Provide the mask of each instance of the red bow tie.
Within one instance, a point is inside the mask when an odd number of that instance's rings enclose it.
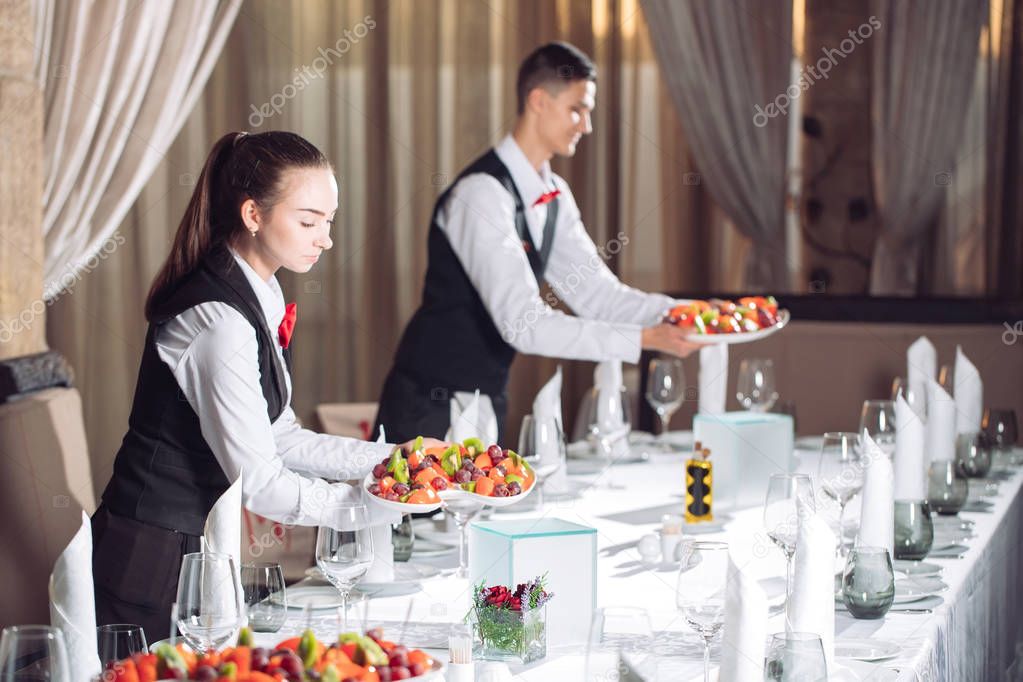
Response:
[[[544,193],[535,201],[533,205],[534,207],[546,204],[554,200],[560,194],[560,190],[556,189],[549,192]]]
[[[295,326],[297,309],[296,303],[292,302],[286,305],[285,313],[278,329],[278,338],[282,348],[287,349]]]

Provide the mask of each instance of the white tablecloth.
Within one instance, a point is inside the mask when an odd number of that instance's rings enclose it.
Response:
[[[961,513],[962,517],[975,521],[975,534],[963,559],[926,559],[944,567],[945,603],[929,614],[890,613],[882,620],[856,620],[840,609],[836,616],[836,638],[875,638],[900,644],[903,651],[899,657],[880,665],[872,679],[924,680],[933,681],[1003,680],[1016,655],[1017,642],[1022,638],[1023,581],[1020,577],[1023,566],[1023,504],[1020,493],[1023,471],[1018,469],[1001,485],[998,497],[986,498],[995,504],[992,513]],[[598,600],[600,606],[637,605],[648,609],[657,635],[652,650],[657,659],[657,679],[676,680],[701,679],[701,641],[688,629],[674,607],[676,571],[643,565],[634,545],[610,552],[656,529],[662,513],[681,513],[682,459],[679,455],[655,455],[646,463],[617,465],[599,474],[573,478],[589,485],[578,499],[556,502],[526,514],[497,514],[497,519],[547,515],[593,526],[598,530]],[[469,585],[449,576],[423,582],[421,591],[411,595],[372,599],[368,605],[369,626],[384,625],[390,637],[397,637],[412,602],[411,617],[404,634],[411,646],[444,647],[449,624],[463,617],[468,608]],[[587,650],[578,648],[552,649],[546,659],[525,668],[512,667],[519,680],[583,679]],[[755,508],[733,512],[722,532],[699,536],[710,540],[743,537],[760,529],[762,510]],[[784,559],[761,532],[763,546],[753,548],[759,559],[755,573],[767,582],[784,576]],[[337,616],[319,611],[311,621],[320,638],[331,640],[337,631]],[[296,611],[282,632],[292,634],[302,627],[304,617]],[[352,626],[363,622],[363,605],[356,605],[351,612]],[[783,615],[771,619],[769,632],[784,630]],[[279,635],[258,635],[259,642],[268,644],[280,639]],[[858,506],[858,497],[851,502],[850,511]]]

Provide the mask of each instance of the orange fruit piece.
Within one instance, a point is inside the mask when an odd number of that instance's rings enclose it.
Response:
[[[491,496],[496,483],[490,478],[485,477],[479,479],[476,481],[475,492],[480,495],[487,496]]]
[[[410,469],[416,468],[422,461],[422,456],[417,451],[413,451],[408,457],[408,465]]]
[[[425,485],[430,485],[430,481],[438,476],[438,473],[433,469],[428,467],[418,473],[415,478],[415,482]]]
[[[490,470],[487,477],[492,480],[496,484],[505,482],[505,474],[502,474],[499,469],[495,467]]]
[[[482,453],[475,458],[474,463],[476,467],[482,470],[487,471],[493,467],[493,463],[491,457],[486,453]]]
[[[432,488],[425,488],[415,490],[411,493],[407,501],[408,503],[415,504],[430,504],[438,502],[439,498],[436,493]]]

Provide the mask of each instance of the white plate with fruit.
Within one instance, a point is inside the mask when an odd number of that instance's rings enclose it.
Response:
[[[777,302],[772,296],[754,296],[732,301],[717,299],[689,301],[674,307],[665,314],[664,321],[688,331],[686,339],[693,343],[708,345],[715,344],[734,344],[758,341],[779,331],[790,321],[790,312],[784,309],[779,310]]]

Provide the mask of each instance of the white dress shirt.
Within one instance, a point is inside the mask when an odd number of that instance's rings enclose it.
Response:
[[[271,424],[261,386],[255,329],[239,311],[224,302],[205,302],[184,311],[163,326],[155,336],[159,357],[170,367],[187,400],[199,418],[202,435],[231,482],[243,471],[243,498],[246,508],[270,519],[296,525],[335,525],[331,510],[363,501],[361,487],[345,483],[328,483],[324,478],[340,481],[362,478],[395,448],[391,445],[316,433],[300,426],[290,405],[292,386],[279,343],[274,343],[286,380],[287,401],[283,413]],[[274,340],[285,311],[284,298],[275,276],[265,282],[238,253],[231,252],[255,293]],[[379,516],[371,506],[370,511],[376,521]]]
[[[494,151],[508,168],[524,204],[529,232],[536,249],[541,248],[548,205],[532,206],[539,197],[553,188],[560,190],[555,234],[544,278],[577,316],[567,315],[554,309],[544,300],[515,227],[515,201],[494,177],[484,173],[468,175],[457,183],[438,215],[438,223],[505,341],[521,353],[593,361],[618,360],[636,363],[641,355],[641,328],[657,323],[675,301],[668,296],[646,293],[622,284],[609,268],[585,229],[578,208],[568,184],[545,163],[538,174],[511,135],[506,136]],[[608,253],[624,247],[624,240],[606,245]]]

